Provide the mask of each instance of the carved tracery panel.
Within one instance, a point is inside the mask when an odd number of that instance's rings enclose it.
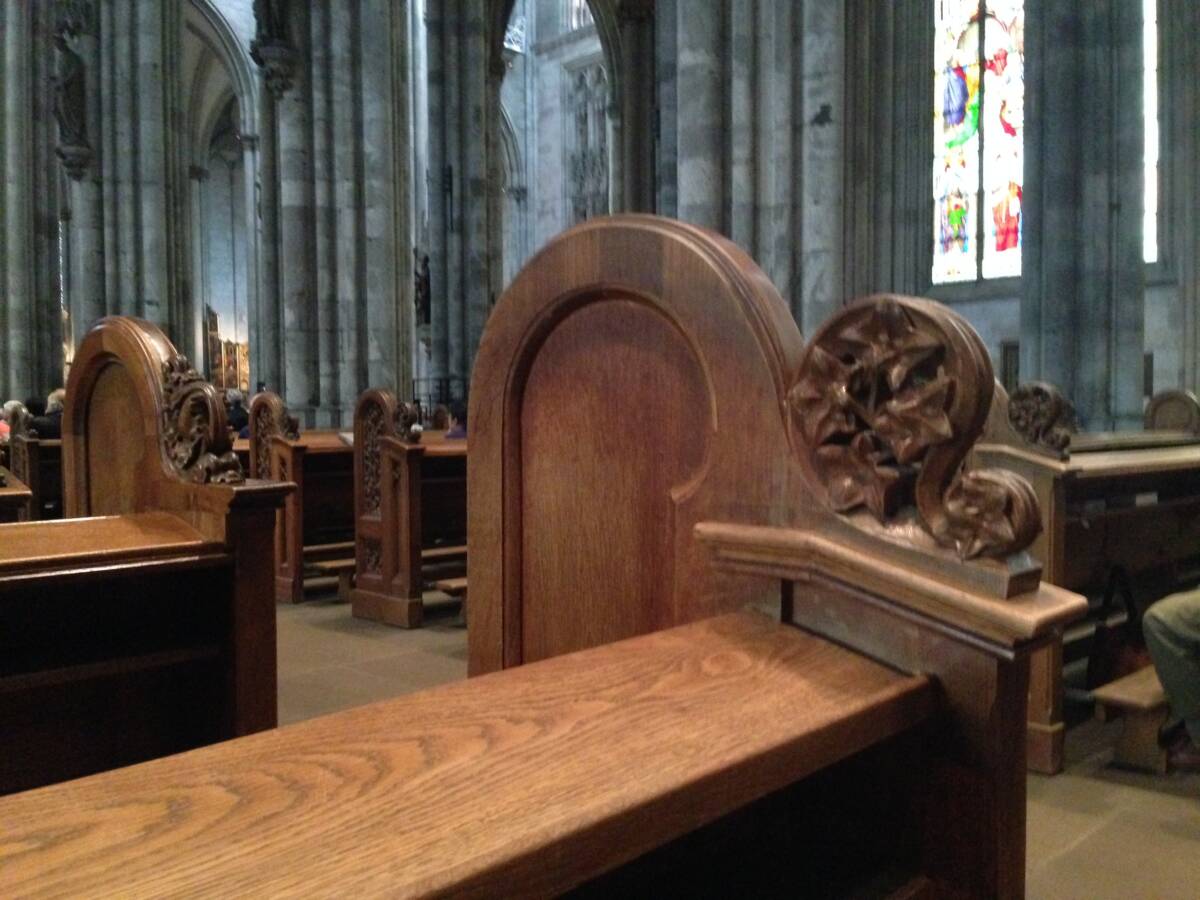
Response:
[[[844,514],[863,507],[884,523],[912,509],[921,525],[938,543],[955,548],[961,557],[1005,556],[1028,547],[1040,529],[1036,497],[1025,479],[1002,470],[965,471],[962,463],[984,427],[995,381],[985,347],[971,328],[954,313],[928,300],[882,294],[851,305],[826,323],[807,347],[788,399],[792,433],[812,487],[831,509]]]

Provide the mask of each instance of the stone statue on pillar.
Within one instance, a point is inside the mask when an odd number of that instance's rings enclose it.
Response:
[[[289,0],[255,0],[253,4],[256,22],[256,35],[250,46],[251,57],[263,71],[268,90],[278,101],[290,88],[293,82],[296,53],[289,40],[288,17]]]
[[[83,30],[86,20],[86,8],[76,3],[62,5],[57,21],[54,40],[57,51],[57,73],[54,79],[54,112],[59,132],[56,153],[72,179],[81,180],[92,160],[92,151],[87,134],[87,105],[86,72],[83,60],[71,44]]]
[[[428,254],[423,255],[414,246],[414,298],[417,326],[429,325],[431,321],[431,297],[430,262]]]

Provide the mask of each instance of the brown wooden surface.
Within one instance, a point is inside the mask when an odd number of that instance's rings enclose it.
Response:
[[[1074,438],[1068,458],[1058,460],[1025,445],[982,443],[975,448],[976,465],[1003,467],[1020,474],[1032,484],[1039,500],[1043,529],[1030,551],[1043,562],[1045,581],[1080,593],[1103,594],[1116,567],[1123,569],[1138,595],[1135,600],[1147,603],[1153,590],[1168,591],[1175,576],[1200,566],[1200,447],[1193,436],[1188,444],[1127,449],[1096,449],[1076,453]],[[1031,769],[1051,774],[1062,769],[1064,736],[1062,671],[1063,651],[1061,645],[1042,650],[1032,661],[1029,748]]]
[[[296,485],[277,516],[275,548],[275,590],[277,601],[295,603],[303,601],[307,547],[345,542],[353,536],[353,448],[342,439],[336,430],[315,430],[302,433],[297,439],[279,433],[263,434],[256,426],[252,431],[249,449],[251,460],[267,460],[267,472],[256,471],[257,477]],[[251,414],[253,422],[259,405],[270,399],[287,415],[280,399],[271,393],[255,396]]]
[[[62,440],[58,439],[43,439],[18,429],[10,437],[10,459],[9,466],[18,479],[28,487],[32,494],[28,509],[28,518],[40,520],[61,518],[64,514],[63,485]]]
[[[175,515],[163,511],[118,516],[72,519],[41,523],[25,522],[6,525],[0,528],[0,577],[69,563],[73,566],[92,565],[130,559],[148,559],[185,553],[200,553],[223,549],[223,543],[206,538],[192,526]]]
[[[1139,709],[1149,709],[1164,706],[1166,702],[1165,693],[1153,666],[1148,666],[1094,690],[1093,695],[1099,703],[1120,708]]]
[[[469,554],[473,588],[469,671],[480,673],[688,621],[736,607],[766,590],[762,582],[713,573],[692,540],[692,526],[700,519],[749,516],[771,524],[788,515],[785,485],[793,468],[781,401],[797,363],[803,341],[785,304],[751,260],[735,246],[705,231],[662,219],[629,216],[606,219],[573,229],[550,243],[512,283],[490,317],[475,364],[470,395]],[[621,426],[632,411],[640,425],[633,433]]]
[[[28,518],[29,508],[32,501],[32,493],[28,486],[9,470],[0,466],[0,523],[13,522],[22,519]]]
[[[0,800],[5,832],[0,857],[7,892],[29,897],[84,893],[131,896],[273,896],[289,892],[367,896],[540,896],[559,892],[919,721],[932,712],[933,691],[925,678],[902,676],[836,646],[754,614],[719,618],[362,708],[91,779]]]
[[[215,390],[189,369],[157,327],[134,319],[109,318],[93,326],[75,353],[63,422],[64,500],[72,519],[0,525],[0,779],[0,792],[14,791],[135,762],[274,726],[276,719],[275,627],[270,565],[270,522],[287,486],[244,484],[230,451],[223,409]]]
[[[465,558],[467,449],[465,441],[446,440],[442,432],[423,432],[418,443],[401,436],[397,423],[400,406],[391,390],[374,389],[363,392],[356,405],[354,433],[356,584],[350,595],[353,615],[408,629],[422,622],[426,564],[459,562]],[[438,548],[453,549],[452,553],[441,552]]]

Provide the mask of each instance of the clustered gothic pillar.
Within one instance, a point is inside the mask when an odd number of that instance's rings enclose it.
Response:
[[[492,207],[488,194],[487,175],[494,136],[489,135],[492,114],[498,117],[498,81],[492,70],[489,42],[495,28],[489,17],[493,6],[467,0],[449,0],[426,4],[429,128],[428,184],[430,283],[432,302],[430,375],[466,379],[493,299],[491,264],[496,236],[490,222]]]
[[[0,348],[0,399],[40,394],[61,385],[63,379],[60,269],[58,265],[58,223],[63,201],[58,163],[54,154],[54,54],[55,8],[51,3],[10,3],[0,4],[0,153],[5,167],[0,189]]]
[[[843,4],[819,0],[721,0],[703,5],[676,0],[659,0],[656,7],[660,110],[659,203],[662,211],[727,234],[757,260],[789,303],[801,326],[819,323],[841,300],[841,268],[842,68],[844,40]]]
[[[1025,210],[1021,316],[1021,378],[1055,382],[1072,401],[1084,427],[1093,430],[1138,428],[1142,418],[1144,311],[1142,244],[1142,50],[1141,5],[1115,0],[1080,5],[1057,0],[1027,6]]]
[[[350,423],[357,395],[371,385],[407,390],[411,359],[407,336],[411,329],[411,219],[406,178],[402,174],[408,159],[407,52],[409,17],[408,3],[368,0],[334,4],[310,4],[277,0],[256,5],[258,31],[253,53],[264,74],[262,147],[259,154],[263,240],[257,345],[267,353],[255,376],[280,393],[308,426],[338,426]],[[268,335],[282,350],[272,359]]]

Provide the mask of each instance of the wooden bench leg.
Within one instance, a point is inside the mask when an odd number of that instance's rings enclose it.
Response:
[[[461,594],[461,604],[460,611],[454,623],[456,627],[468,627],[468,591],[464,590]]]
[[[415,628],[421,625],[423,618],[423,602],[421,598],[407,598],[384,595],[355,589],[350,594],[352,616],[363,618],[402,628]]]
[[[339,603],[348,603],[350,600],[350,594],[353,584],[354,570],[346,570],[339,573],[338,580],[338,591],[337,595]]]
[[[1161,774],[1167,772],[1167,753],[1158,743],[1159,731],[1166,721],[1168,714],[1166,706],[1143,711],[1127,710],[1123,713],[1122,729],[1114,750],[1114,763],[1121,766]]]

